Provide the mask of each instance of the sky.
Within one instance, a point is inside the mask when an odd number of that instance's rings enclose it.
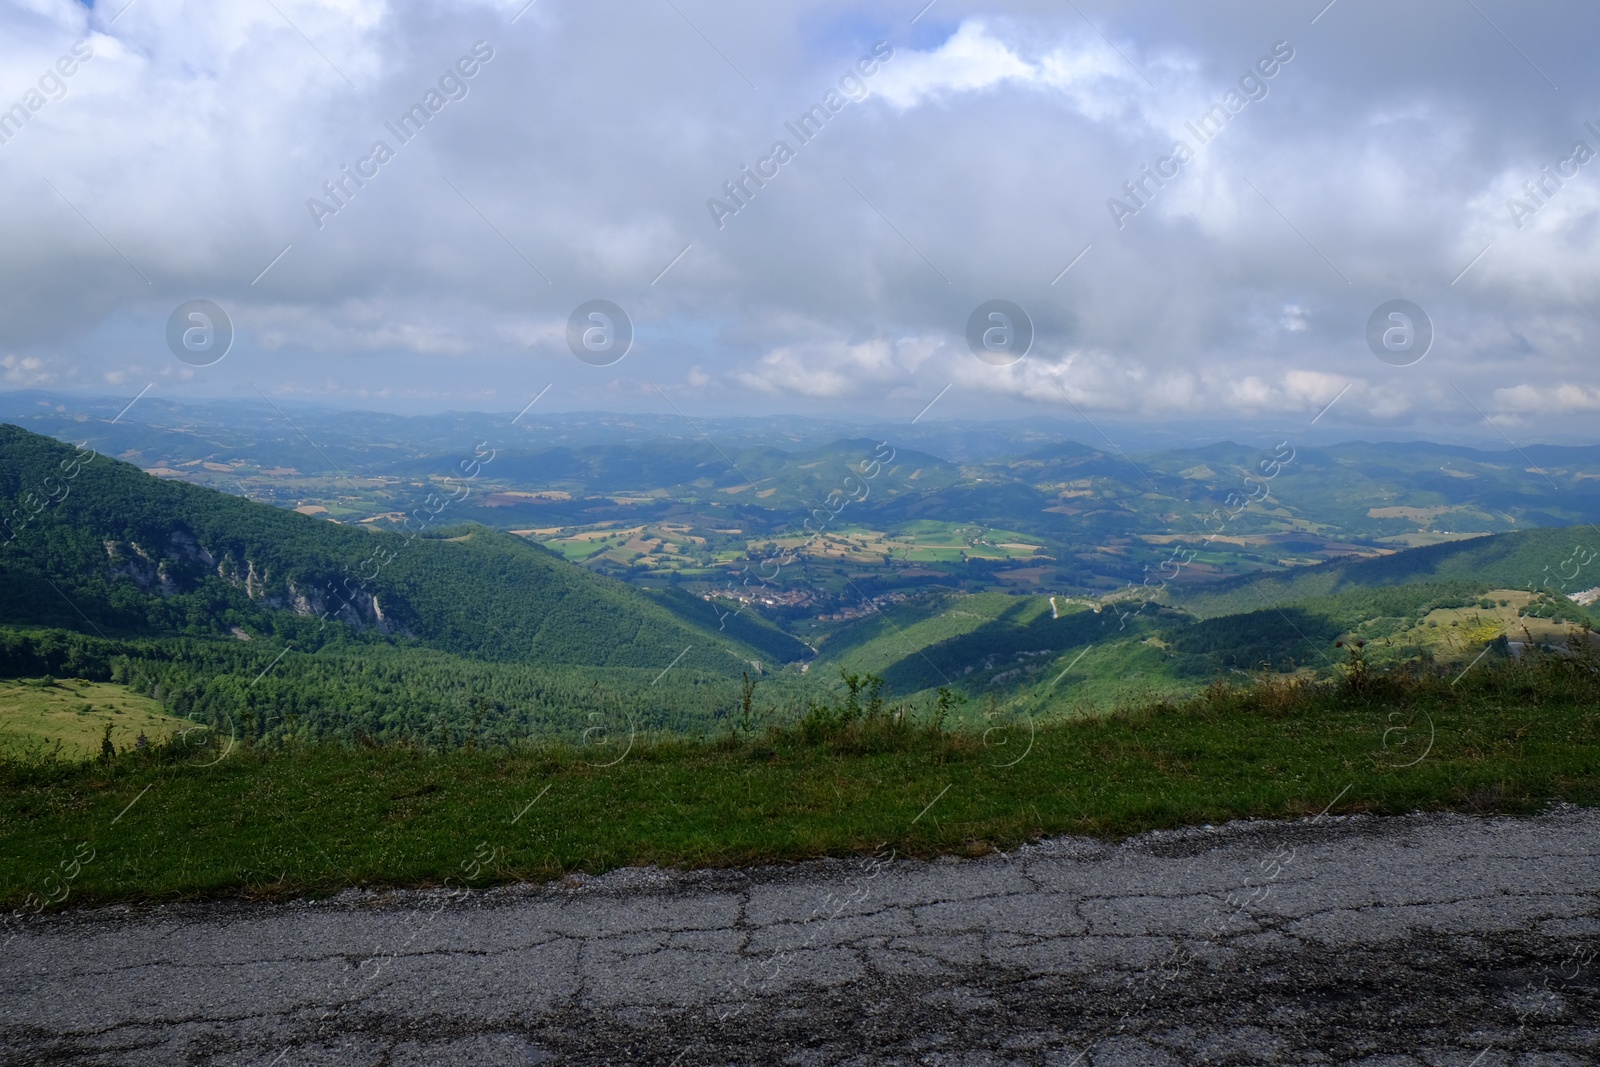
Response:
[[[1600,320],[1600,73],[1591,57],[1600,11],[1581,3],[1460,0],[1167,3],[766,0],[741,6],[704,0],[243,0],[226,4],[157,0],[12,0],[0,9],[0,388],[181,400],[234,396],[396,410],[606,410],[729,416],[786,413],[885,419],[1059,416],[1120,424],[1315,425],[1360,435],[1477,434],[1486,443],[1595,438]]]

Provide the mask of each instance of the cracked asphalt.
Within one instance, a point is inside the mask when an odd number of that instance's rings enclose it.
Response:
[[[81,910],[37,917],[0,951],[0,1062],[11,1064],[435,1065],[440,1064],[1027,1064],[1032,1065],[1361,1064],[1373,1067],[1595,1064],[1600,1061],[1600,812],[1562,806],[1536,818],[1424,816],[1257,822],[1148,834],[1116,844],[1067,837],[976,860],[907,861],[890,855],[737,871],[620,870],[602,878],[480,892],[347,893],[330,900],[265,905],[234,902]]]

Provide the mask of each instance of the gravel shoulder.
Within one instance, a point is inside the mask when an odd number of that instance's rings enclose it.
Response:
[[[1067,837],[976,860],[905,861],[891,854],[739,871],[622,870],[600,878],[478,892],[347,893],[329,900],[266,905],[231,902],[71,911],[30,920],[0,950],[0,1064],[226,1064],[230,1065],[644,1063],[1160,1065],[1164,1064],[1577,1065],[1600,1061],[1600,811],[1563,807],[1532,819],[1430,815],[1249,822],[1144,835],[1116,844]]]

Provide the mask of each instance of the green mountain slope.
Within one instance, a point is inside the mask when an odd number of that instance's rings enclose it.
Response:
[[[938,594],[888,606],[841,628],[828,637],[810,671],[826,682],[835,682],[840,672],[877,674],[885,679],[891,692],[904,695],[949,686],[971,698],[1008,695],[1060,673],[1083,649],[1136,640],[1162,624],[1181,624],[1188,620],[1158,605],[1128,602],[1119,607],[1096,612],[1082,602],[1058,598],[1054,609],[1049,597],[985,593],[968,595]]]
[[[785,663],[809,659],[812,651],[806,644],[762,617],[754,608],[726,599],[711,601],[671,586],[648,592],[664,608],[695,627],[716,632],[747,647],[758,650],[769,663]]]
[[[947,683],[972,701],[996,700],[1039,712],[1191,692],[1220,677],[1260,671],[1331,673],[1346,661],[1347,651],[1334,646],[1341,637],[1365,639],[1366,655],[1377,663],[1467,663],[1497,639],[1561,643],[1566,627],[1600,624],[1600,619],[1565,595],[1600,586],[1600,534],[1587,526],[1488,536],[1399,552],[1380,558],[1336,561],[1279,575],[1166,588],[1170,603],[1124,599],[1086,607],[1082,601],[1048,597],[995,594],[924,596],[842,626],[827,638],[812,671],[832,680],[840,669],[882,674],[896,693],[915,692]]]
[[[1370,589],[1422,582],[1460,583],[1475,589],[1537,589],[1565,595],[1600,585],[1600,531],[1589,525],[1498,534],[1407,550],[1382,557],[1359,560],[1339,560],[1275,575],[1190,586],[1168,586],[1172,602],[1197,616],[1208,617],[1238,613]]]
[[[428,510],[413,513],[410,533],[338,525],[187,484],[162,481],[130,465],[9,426],[0,429],[0,623],[100,631],[104,634],[218,636],[238,627],[247,634],[315,644],[338,632],[362,639],[421,643],[443,651],[492,661],[663,669],[688,647],[720,651],[703,666],[734,673],[749,660],[773,656],[714,628],[695,625],[633,588],[583,570],[520,538],[486,529],[442,529],[452,507],[442,486]]]

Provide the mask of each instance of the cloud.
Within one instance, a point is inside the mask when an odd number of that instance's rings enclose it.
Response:
[[[5,369],[5,381],[20,388],[32,387],[46,384],[55,380],[55,373],[43,370],[43,361],[37,357],[19,357],[12,353],[0,358],[0,367]]]
[[[883,75],[876,88],[895,107],[905,109],[954,94],[989,89],[1007,82],[1034,85],[1043,83],[1042,69],[1022,59],[1000,40],[990,35],[982,21],[972,20],[964,23],[938,48],[924,52],[907,50]]]
[[[278,6],[135,4],[121,16],[69,0],[35,0],[0,11],[0,61],[21,91],[81,39],[94,49],[66,88],[0,148],[8,240],[0,245],[0,336],[7,383],[129,387],[154,379],[183,396],[326,389],[325,401],[384,395],[445,407],[484,403],[515,409],[549,383],[551,408],[662,404],[653,382],[732,414],[810,408],[869,415],[962,389],[961,414],[1104,413],[1135,419],[1270,419],[1312,414],[1354,382],[1320,426],[1481,424],[1450,383],[1499,414],[1530,416],[1531,388],[1552,422],[1579,428],[1600,383],[1591,295],[1600,277],[1600,162],[1585,162],[1520,219],[1506,205],[1584,142],[1600,150],[1578,105],[1597,76],[1580,43],[1600,27],[1600,12],[1568,0],[1524,11],[1484,1],[1528,58],[1442,0],[1382,12],[1341,4],[1314,25],[1294,12],[1157,3],[1098,12],[1017,0],[967,8],[946,0],[912,26],[863,2],[782,0],[727,10],[696,0],[628,9],[491,0],[282,0]],[[1168,153],[1280,41],[1295,56],[1120,229],[1106,206]],[[238,330],[229,358],[198,372],[165,356],[166,316],[196,296],[223,304]],[[966,316],[994,297],[1025,306],[1038,328],[1034,354],[1011,369],[980,364],[965,347]],[[566,316],[597,296],[622,304],[636,325],[635,351],[603,371],[577,362],[565,348]],[[1434,352],[1408,369],[1379,363],[1363,339],[1368,314],[1397,296],[1422,304],[1437,330]],[[802,141],[787,128],[882,42],[894,52],[865,82],[870,92]],[[796,156],[719,230],[705,202],[780,139]],[[387,127],[481,42],[494,56],[404,144]],[[395,154],[318,230],[306,205],[383,140]]]
[[[1537,414],[1556,415],[1600,411],[1600,388],[1570,383],[1563,383],[1552,386],[1523,384],[1495,390],[1496,405],[1503,411],[1514,414]]]
[[[908,338],[895,341],[825,342],[778,346],[761,357],[751,369],[735,373],[737,382],[765,394],[793,394],[806,397],[833,399],[857,395],[865,388],[891,386],[908,381],[939,343],[919,338]]]

